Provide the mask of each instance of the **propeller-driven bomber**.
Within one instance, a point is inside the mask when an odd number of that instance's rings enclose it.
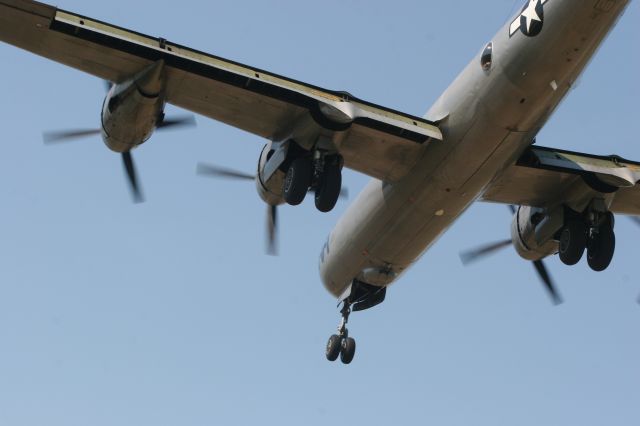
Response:
[[[422,118],[370,103],[342,91],[327,90],[135,32],[29,0],[0,0],[0,40],[111,82],[104,104],[100,129],[46,134],[45,141],[54,142],[101,134],[107,147],[121,155],[135,201],[142,199],[131,151],[149,138],[155,130],[194,124],[192,118],[165,119],[164,108],[166,102],[249,132],[267,141],[260,155],[255,175],[201,163],[196,171],[206,176],[255,182],[258,193],[267,206],[267,253],[276,254],[277,214],[280,204],[299,205],[311,191],[317,208],[324,213],[332,210],[341,194],[343,166],[365,174],[373,178],[336,225],[323,247],[320,259],[320,276],[327,290],[340,301],[342,321],[327,343],[326,359],[352,362],[356,346],[346,327],[351,312],[372,308],[385,300],[387,288],[420,258],[474,201],[508,204],[513,215],[510,238],[461,255],[465,264],[509,246],[532,263],[555,304],[562,300],[542,260],[557,253],[564,264],[575,265],[585,256],[594,272],[608,268],[615,251],[614,213],[640,217],[640,164],[614,156],[596,156],[533,145],[537,134],[573,86],[630,1],[626,0],[527,0],[521,10],[484,47]]]

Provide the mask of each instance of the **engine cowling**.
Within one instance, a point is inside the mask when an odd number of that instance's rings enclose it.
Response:
[[[163,82],[164,62],[160,61],[153,64],[130,80],[114,85],[105,98],[102,111],[102,125],[103,139],[108,148],[118,153],[127,152],[148,140],[161,120],[164,106],[163,91]]]
[[[525,206],[520,206],[515,212],[511,227],[511,234],[513,245],[519,255],[526,260],[537,261],[558,252],[558,242],[555,238],[559,230],[562,229],[564,218],[562,209],[557,209],[550,212],[544,209]]]
[[[263,148],[259,158],[255,182],[256,184],[257,191],[261,199],[266,203],[273,206],[280,205],[285,203],[283,195],[283,187],[285,174],[280,170],[278,170],[267,179],[265,177],[265,166],[267,162],[275,152],[271,142]]]

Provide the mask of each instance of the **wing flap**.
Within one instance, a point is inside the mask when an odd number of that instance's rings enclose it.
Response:
[[[303,121],[303,116],[312,117],[318,126],[317,134],[340,142],[346,166],[381,179],[396,179],[409,171],[426,142],[431,139],[442,140],[442,135],[435,123],[361,100],[346,93],[327,90],[181,46],[161,38],[155,38],[28,0],[0,0],[0,40],[109,81],[119,82],[127,79],[155,61],[164,60],[167,68],[167,101],[173,104],[271,140],[290,136],[296,123]]]
[[[640,215],[640,190],[637,185],[640,180],[640,163],[629,161],[616,156],[598,156],[542,147],[530,147],[516,163],[505,170],[486,190],[481,199],[484,201],[544,208],[560,204],[569,204],[577,200],[568,199],[576,194],[595,196],[604,193],[615,193],[611,207],[612,212],[633,215]],[[575,191],[578,186],[581,190]]]

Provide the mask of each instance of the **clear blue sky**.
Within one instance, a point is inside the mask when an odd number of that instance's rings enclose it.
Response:
[[[198,129],[159,134],[135,152],[147,204],[132,205],[119,158],[95,139],[52,147],[42,145],[42,130],[97,126],[104,88],[99,80],[5,45],[0,45],[2,64],[2,153],[0,157],[0,425],[23,426],[326,424],[379,425],[638,425],[640,414],[640,317],[638,272],[640,229],[624,218],[617,220],[618,250],[611,269],[596,275],[583,263],[570,269],[552,257],[547,263],[567,303],[553,307],[530,265],[510,250],[466,269],[458,260],[459,250],[508,236],[510,216],[504,205],[474,205],[438,244],[388,293],[387,302],[375,309],[353,315],[349,328],[359,344],[355,362],[347,367],[324,360],[324,344],[339,322],[335,302],[321,285],[316,268],[320,248],[347,203],[326,216],[315,211],[312,202],[282,210],[281,256],[275,259],[263,255],[264,209],[252,185],[196,178],[195,163],[204,160],[252,172],[264,141],[200,116]],[[417,115],[422,114],[521,3],[510,0],[470,1],[183,1],[179,2],[59,0],[60,7],[332,89],[347,90],[362,98]],[[537,139],[540,145],[640,159],[638,133],[640,86],[640,6],[635,1],[573,92]],[[368,178],[348,171],[344,181],[355,194]]]

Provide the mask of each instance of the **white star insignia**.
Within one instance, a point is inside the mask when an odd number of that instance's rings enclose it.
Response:
[[[537,6],[540,0],[530,0],[527,8],[522,12],[521,16],[526,18],[527,32],[530,32],[531,25],[534,20],[542,23],[542,20],[536,11]]]
[[[528,3],[521,13],[517,16],[510,26],[509,36],[513,36],[518,30],[521,30],[527,34],[531,32],[532,25],[534,21],[541,23],[543,22],[543,18],[538,13],[538,6],[542,6],[546,4],[549,0],[528,0]],[[523,16],[525,19],[525,23],[526,27],[522,25],[522,20]]]

